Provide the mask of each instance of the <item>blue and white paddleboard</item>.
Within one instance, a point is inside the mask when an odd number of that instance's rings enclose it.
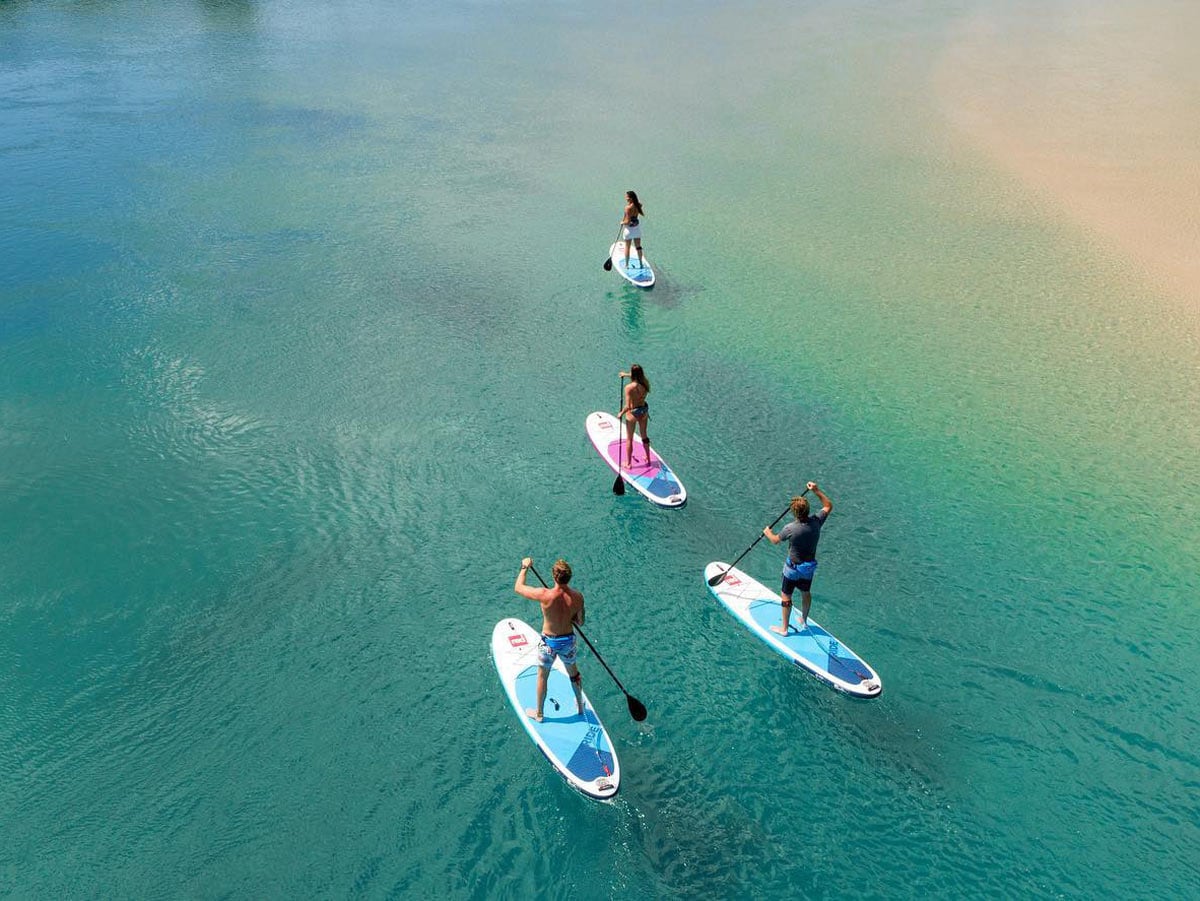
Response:
[[[498,622],[493,631],[492,654],[502,684],[519,720],[530,737],[567,783],[585,795],[598,800],[609,800],[618,793],[620,782],[620,767],[610,739],[585,694],[583,716],[578,713],[573,689],[564,664],[557,658],[548,676],[547,692],[541,724],[527,714],[526,709],[536,709],[537,650],[540,634],[521,620],[509,618]]]
[[[625,264],[625,245],[623,240],[614,243],[610,248],[610,256],[614,269],[620,273],[624,278],[636,286],[644,288],[652,287],[655,282],[655,276],[650,264],[643,253],[639,262],[638,250],[631,246],[630,250],[629,265]]]
[[[624,467],[626,451],[626,432],[617,418],[603,410],[588,414],[585,423],[586,432],[596,450],[614,472],[618,472],[624,481],[656,505],[671,508],[684,506],[687,499],[686,490],[674,472],[651,445],[648,456],[645,447],[636,429],[633,440],[633,466]]]
[[[708,586],[713,595],[758,638],[782,656],[838,689],[855,697],[874,698],[882,692],[882,683],[877,673],[860,657],[810,618],[802,632],[794,624],[799,615],[799,600],[798,595],[788,636],[772,631],[771,626],[780,626],[782,620],[779,595],[745,573],[722,562],[710,562],[705,569],[705,582],[724,570],[730,570],[720,584]]]

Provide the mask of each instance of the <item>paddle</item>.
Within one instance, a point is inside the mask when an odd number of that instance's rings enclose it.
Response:
[[[765,535],[762,531],[758,536],[746,550],[740,555],[736,559],[725,571],[719,573],[708,580],[708,586],[716,586],[722,582],[730,570],[732,570],[740,560],[744,558]],[[789,502],[788,507],[769,525],[772,529],[790,510],[791,506]],[[808,494],[809,489],[807,487],[801,495]]]
[[[613,266],[611,251],[603,263],[603,269],[606,271],[611,271]],[[625,224],[621,223],[618,228],[617,236],[615,240],[619,240]]]
[[[631,695],[624,687],[592,644],[588,639],[579,625],[575,623],[574,628],[611,677],[621,691],[625,694],[630,714],[635,721],[642,722],[647,718],[647,710],[643,703]],[[536,569],[531,564],[530,569],[543,587],[549,588],[549,586]]]
[[[621,459],[623,455],[623,437],[625,433],[625,424],[621,415],[618,420],[619,436],[618,459],[618,467],[617,474],[612,487],[612,492],[618,496],[623,496],[625,493],[624,479],[621,473]],[[624,375],[620,379],[620,405],[619,410],[624,410]]]

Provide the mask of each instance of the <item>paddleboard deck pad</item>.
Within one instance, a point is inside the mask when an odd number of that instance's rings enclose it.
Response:
[[[810,618],[802,632],[795,625],[800,601],[797,597],[788,636],[770,630],[772,626],[780,627],[782,620],[779,594],[735,567],[716,586],[708,585],[710,592],[757,637],[785,658],[841,691],[859,698],[873,698],[882,693],[882,683],[877,673],[859,656]],[[725,562],[710,562],[705,569],[705,581],[730,568]]]
[[[519,720],[531,739],[566,782],[581,793],[597,800],[609,800],[617,794],[620,784],[620,766],[609,737],[584,692],[584,714],[578,714],[573,690],[565,665],[557,658],[548,676],[546,700],[541,724],[527,714],[525,709],[536,709],[537,651],[540,634],[523,621],[510,618],[498,622],[493,631],[492,654],[502,684]]]
[[[614,472],[619,472],[624,481],[652,502],[660,506],[671,508],[683,506],[686,502],[686,490],[672,470],[651,445],[649,462],[640,436],[635,429],[632,468],[624,467],[627,451],[625,430],[617,418],[603,411],[588,414],[585,423],[587,434],[596,450]]]
[[[637,247],[630,246],[629,266],[626,266],[625,257],[624,240],[614,242],[610,249],[610,257],[614,269],[635,286],[646,288],[653,286],[655,282],[655,276],[650,264],[643,254],[639,260]]]

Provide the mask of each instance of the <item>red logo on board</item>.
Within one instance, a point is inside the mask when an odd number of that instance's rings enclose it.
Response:
[[[508,636],[508,638],[511,646],[515,648],[526,646],[528,642],[524,635],[516,634]]]

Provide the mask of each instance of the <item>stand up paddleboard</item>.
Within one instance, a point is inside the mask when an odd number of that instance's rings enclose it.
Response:
[[[634,434],[633,463],[631,469],[624,466],[627,450],[625,432],[618,418],[602,411],[596,411],[586,417],[586,432],[594,447],[614,472],[619,471],[624,481],[655,504],[665,507],[681,507],[686,501],[686,490],[669,466],[651,445],[650,460],[646,463],[646,451],[639,434]]]
[[[757,637],[782,656],[838,689],[858,698],[875,698],[882,692],[882,685],[878,674],[856,654],[810,618],[804,631],[798,630],[794,623],[798,615],[799,598],[787,637],[771,630],[771,626],[779,626],[782,620],[779,595],[735,567],[715,586],[709,585],[709,591]],[[705,567],[705,581],[730,568],[727,563],[712,562]]]
[[[637,248],[631,246],[628,268],[625,264],[624,240],[614,242],[610,249],[610,257],[613,267],[617,271],[628,281],[638,287],[649,288],[655,284],[655,276],[649,262],[642,254],[640,267]]]
[[[493,631],[492,654],[501,681],[518,718],[533,741],[568,784],[589,797],[599,800],[609,800],[618,793],[620,781],[620,768],[610,738],[584,693],[584,715],[578,715],[574,693],[564,664],[557,658],[548,676],[546,700],[541,724],[527,714],[526,709],[536,709],[537,651],[540,635],[523,621],[509,618],[498,622]]]

